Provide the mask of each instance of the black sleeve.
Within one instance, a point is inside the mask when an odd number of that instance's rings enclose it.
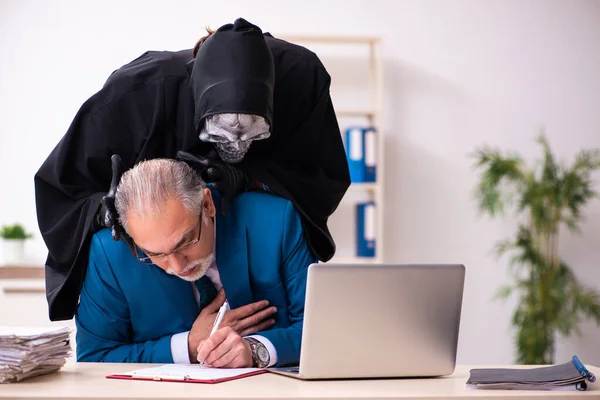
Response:
[[[66,133],[39,169],[34,178],[38,224],[49,252],[46,264],[46,288],[50,320],[71,319],[75,312],[87,265],[94,217],[100,206],[100,200],[110,188],[112,154],[120,154],[125,171],[141,160],[162,157],[174,157],[177,150],[185,148],[186,137],[191,137],[193,109],[190,104],[187,83],[186,61],[191,57],[191,49],[179,52],[148,52],[115,71],[108,79],[102,89],[85,102],[75,117]]]
[[[290,200],[299,211],[311,249],[320,260],[327,261],[335,254],[335,245],[327,226],[328,217],[335,211],[350,184],[350,178],[347,161],[339,127],[329,91],[330,77],[319,62],[311,68],[313,75],[305,79],[301,84],[310,83],[303,88],[311,94],[302,102],[305,116],[285,137],[278,141],[271,157],[249,160],[249,169],[262,182],[271,187],[274,191]],[[281,103],[276,103],[276,107],[281,107]]]
[[[111,150],[95,126],[88,102],[81,108],[64,137],[60,141],[35,175],[34,179],[38,224],[49,252],[46,264],[46,289],[50,320],[71,319],[74,313],[88,258],[89,243],[94,216],[99,208],[100,201],[109,186],[111,177],[110,162]]]

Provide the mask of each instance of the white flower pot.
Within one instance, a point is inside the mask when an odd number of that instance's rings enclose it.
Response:
[[[23,264],[24,260],[24,248],[25,240],[15,239],[6,239],[2,238],[0,241],[0,265],[18,265]]]

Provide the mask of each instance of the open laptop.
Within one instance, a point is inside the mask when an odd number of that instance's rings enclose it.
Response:
[[[272,372],[303,379],[388,378],[395,377],[432,377],[452,374],[455,367],[465,274],[465,266],[460,264],[419,265],[363,264],[313,264],[309,266],[299,367],[281,368],[268,368]]]

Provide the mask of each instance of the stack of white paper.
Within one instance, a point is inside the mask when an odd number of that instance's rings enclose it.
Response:
[[[0,325],[0,384],[18,381],[31,377],[59,371],[70,355],[71,347],[69,341],[70,328],[48,328],[14,327]]]

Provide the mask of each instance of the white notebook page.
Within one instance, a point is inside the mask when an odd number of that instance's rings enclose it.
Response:
[[[140,369],[124,373],[116,374],[117,375],[130,375],[133,377],[145,377],[143,378],[158,377],[168,379],[172,378],[177,379],[182,379],[214,380],[234,377],[261,370],[258,368],[235,368],[233,369],[201,367],[197,364],[167,364],[162,366]]]

